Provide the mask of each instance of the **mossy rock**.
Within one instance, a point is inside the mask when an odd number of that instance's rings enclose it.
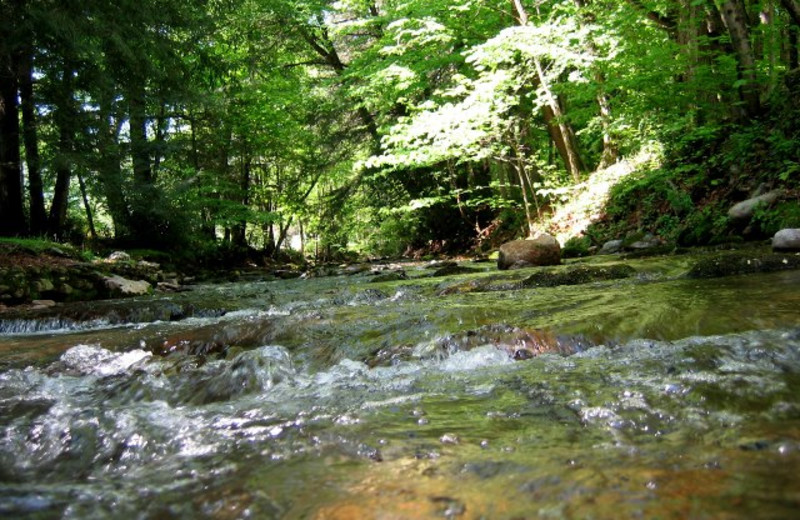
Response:
[[[598,281],[622,279],[628,278],[636,274],[636,270],[630,266],[623,264],[618,264],[609,266],[580,266],[572,267],[562,271],[541,271],[533,274],[520,282],[520,287],[551,287],[565,285],[579,285]]]
[[[407,274],[403,271],[396,271],[375,276],[371,281],[371,283],[391,282],[396,281],[407,280],[408,278]]]
[[[693,279],[708,278],[714,278],[737,275],[763,273],[795,269],[800,269],[800,255],[794,254],[787,254],[769,253],[761,254],[743,251],[737,251],[712,256],[698,260],[690,269],[686,276]]]
[[[448,265],[438,269],[429,276],[433,277],[437,277],[450,276],[473,273],[478,272],[478,270],[471,268],[463,266],[455,265]]]
[[[629,251],[623,254],[622,258],[627,259],[632,259],[656,256],[661,256],[675,253],[677,251],[675,244],[665,244],[638,250]]]

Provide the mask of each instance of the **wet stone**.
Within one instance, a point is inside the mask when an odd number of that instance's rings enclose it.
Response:
[[[448,265],[440,268],[430,275],[432,277],[452,276],[456,275],[467,274],[477,272],[477,270],[475,269],[463,266],[461,266],[457,265]]]
[[[377,283],[398,281],[407,280],[408,278],[407,274],[403,270],[399,271],[389,272],[384,274],[380,274],[376,276],[371,279],[371,283]]]
[[[449,267],[455,267],[459,264],[455,261],[432,261],[425,266],[425,269],[434,270],[438,270]]]
[[[541,271],[533,274],[521,282],[521,287],[550,287],[564,285],[579,285],[598,281],[613,280],[628,278],[636,274],[636,270],[628,265],[622,264],[608,266],[583,266],[571,267],[562,271]]]
[[[465,473],[475,474],[479,479],[488,479],[507,474],[521,473],[530,470],[527,466],[513,462],[507,461],[482,461],[478,462],[471,462],[464,465],[461,471]]]
[[[749,252],[730,252],[701,259],[696,262],[687,273],[687,278],[713,278],[736,275],[762,273],[795,269],[800,269],[800,255],[772,253],[761,254]]]

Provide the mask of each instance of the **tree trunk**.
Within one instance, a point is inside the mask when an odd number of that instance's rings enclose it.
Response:
[[[30,212],[30,233],[35,236],[41,236],[46,232],[47,220],[43,192],[43,185],[40,168],[40,158],[38,145],[37,126],[33,90],[33,78],[32,49],[28,48],[21,53],[19,72],[19,86],[23,127],[23,139],[27,169]]]
[[[58,149],[58,156],[54,161],[54,169],[57,175],[53,198],[50,209],[49,222],[48,228],[51,237],[60,238],[64,236],[68,204],[70,179],[71,175],[71,145],[72,141],[69,129],[64,126],[60,127],[60,133]]]
[[[275,249],[273,255],[274,257],[279,253],[282,246],[287,236],[289,227],[291,226],[294,217],[290,216],[285,225],[279,225],[279,235],[277,240],[275,244]]]
[[[305,235],[303,222],[304,221],[300,220],[298,221],[299,227],[300,249],[300,251],[304,258],[305,258],[304,254],[305,248]]]
[[[240,184],[241,204],[246,208],[250,205],[250,196],[251,168],[252,160],[248,157],[242,166],[242,170],[240,180]],[[246,233],[247,220],[242,220],[233,227],[233,244],[242,248],[247,246]]]
[[[788,27],[789,34],[788,37],[788,62],[789,70],[797,69],[800,65],[800,54],[798,51],[798,33],[800,33],[800,26]]]
[[[599,168],[605,168],[617,162],[619,155],[619,146],[611,131],[612,111],[611,104],[611,100],[605,89],[606,78],[604,73],[600,70],[597,70],[594,75],[598,90],[596,97],[600,114],[600,119],[602,130],[603,148]],[[592,39],[589,39],[588,46],[590,53],[594,56],[598,55],[597,47]],[[574,0],[574,3],[578,9],[584,9],[587,7],[589,0]],[[580,19],[585,19],[590,22],[594,22],[594,16],[590,14],[586,14]]]
[[[71,159],[72,149],[72,140],[71,131],[68,127],[68,123],[62,122],[59,126],[60,138],[59,136],[58,155],[54,161],[54,169],[57,174],[53,197],[50,209],[48,229],[51,237],[60,238],[64,238],[66,219],[69,200],[69,188],[72,163]]]
[[[722,4],[721,15],[732,41],[737,60],[741,78],[744,83],[740,89],[740,94],[745,107],[747,117],[754,117],[760,114],[760,105],[758,84],[756,76],[755,58],[750,42],[746,15],[738,0],[725,0]]]
[[[573,131],[565,119],[565,114],[556,95],[553,91],[549,81],[545,74],[541,61],[538,57],[534,57],[533,62],[545,99],[545,112],[550,112],[551,117],[545,116],[549,131],[562,155],[567,170],[576,182],[580,181],[581,173],[585,169],[577,147],[577,140]],[[516,18],[519,25],[525,27],[528,23],[529,19],[521,0],[511,0],[516,13]]]
[[[79,182],[79,186],[83,201],[90,233],[90,237],[92,240],[96,240],[97,236],[93,218],[93,214],[90,203],[85,183],[80,171],[77,171],[76,174]]]
[[[114,236],[118,239],[128,238],[131,227],[131,217],[124,191],[124,182],[121,164],[122,156],[119,143],[119,134],[121,130],[121,118],[117,117],[115,121],[113,105],[113,93],[100,102],[98,146],[100,153],[98,168],[98,173],[114,228]]]
[[[800,3],[796,0],[781,0],[781,3],[788,12],[792,21],[796,26],[800,27]]]
[[[149,185],[153,182],[149,145],[147,138],[147,126],[145,88],[138,80],[132,80],[132,85],[130,89],[128,102],[129,110],[129,116],[131,157],[133,164],[134,180],[136,184]]]
[[[574,182],[580,182],[580,178],[581,172],[585,170],[582,159],[577,151],[577,141],[571,127],[563,121],[559,122],[559,118],[563,118],[563,112],[560,108],[556,111],[553,110],[553,105],[549,103],[543,107],[542,111],[545,122],[552,141],[564,163],[567,170],[573,178]],[[558,106],[558,100],[554,103]]]
[[[324,26],[324,22],[319,22],[323,29],[317,33],[312,34],[306,27],[300,27],[299,30],[303,38],[319,56],[321,56],[330,67],[334,70],[337,75],[342,75],[345,71],[347,67],[342,61]],[[361,99],[357,98],[353,100],[358,107],[357,112],[372,140],[372,153],[377,153],[380,149],[380,137],[377,124],[372,114],[364,107]]]
[[[780,32],[775,23],[775,8],[771,0],[767,0],[764,4],[762,9],[759,14],[759,18],[762,28],[761,32],[763,36],[762,47],[762,59],[766,60],[768,64],[768,73],[769,79],[766,92],[767,99],[771,96],[778,84],[778,63],[780,51],[780,47],[777,36]]]
[[[73,108],[73,74],[72,67],[65,62],[62,72],[62,78],[54,116],[55,122],[59,132],[59,138],[56,157],[53,162],[53,168],[56,173],[56,181],[49,216],[48,228],[50,236],[61,239],[65,234],[65,228],[67,212],[69,201],[69,189],[72,165],[75,116]]]
[[[19,120],[17,68],[15,60],[10,53],[0,53],[0,236],[17,236],[25,234],[26,228],[23,204],[22,176],[20,152]]]

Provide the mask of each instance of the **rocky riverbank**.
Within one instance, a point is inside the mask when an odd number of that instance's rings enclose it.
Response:
[[[52,306],[57,302],[71,302],[144,295],[157,291],[179,291],[186,278],[174,272],[165,272],[158,263],[134,259],[125,252],[116,252],[103,259],[84,260],[70,250],[53,247],[38,251],[12,244],[0,244],[0,310],[8,306],[26,304],[42,307]]]

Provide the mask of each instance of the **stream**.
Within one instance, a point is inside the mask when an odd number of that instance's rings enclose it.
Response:
[[[490,264],[462,262],[474,272],[435,278],[425,264],[402,265],[410,279],[376,284],[369,272],[303,279],[197,285],[189,292],[129,300],[62,305],[54,309],[0,317],[0,517],[27,519],[73,518],[502,519],[545,518],[791,518],[800,510],[800,270],[700,280],[686,278],[693,255],[631,260],[608,257],[571,261],[571,265],[630,265],[636,274],[630,278],[554,287],[519,288],[518,283],[536,268],[500,273]]]

